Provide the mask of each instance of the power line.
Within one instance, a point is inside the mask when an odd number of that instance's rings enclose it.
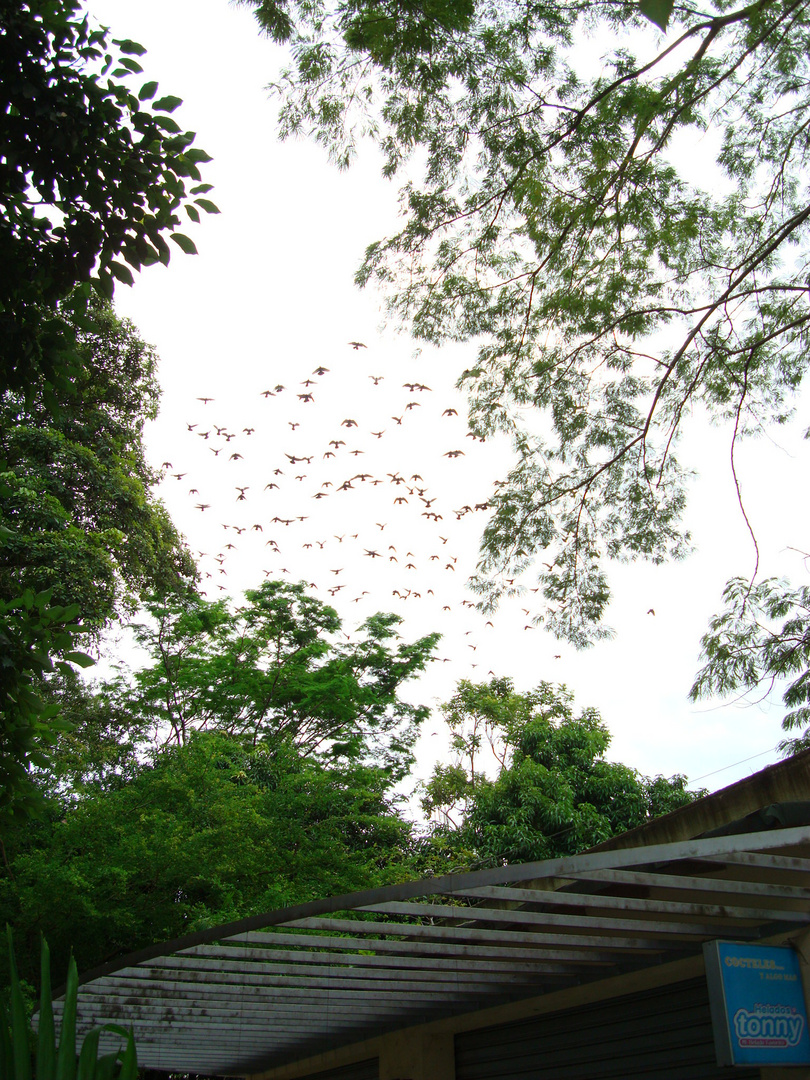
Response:
[[[778,749],[778,745],[774,747],[736,762],[720,768],[696,778],[688,778],[688,783],[693,784],[701,780],[712,776],[745,763],[773,752]]]

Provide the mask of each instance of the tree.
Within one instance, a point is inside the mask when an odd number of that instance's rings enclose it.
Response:
[[[0,825],[17,815],[32,816],[42,811],[42,802],[28,772],[34,766],[45,766],[48,761],[48,753],[65,727],[55,703],[45,704],[39,692],[43,677],[56,670],[71,672],[70,661],[84,666],[92,662],[90,658],[74,649],[80,628],[72,623],[78,612],[77,606],[67,609],[51,604],[48,592],[36,594],[27,589],[22,596],[11,601],[0,600]]]
[[[54,395],[59,407],[54,415],[41,392],[26,396],[10,389],[0,395],[0,459],[6,464],[0,479],[0,598],[8,600],[28,588],[38,592],[49,589],[55,604],[78,605],[82,623],[89,629],[102,629],[114,618],[133,611],[144,593],[187,589],[196,579],[196,566],[154,490],[160,474],[148,465],[143,440],[144,424],[157,416],[159,391],[156,379],[157,356],[128,321],[117,318],[108,303],[94,300],[76,337],[81,364],[69,393]]]
[[[576,853],[700,797],[704,792],[688,792],[684,776],[646,778],[630,767],[604,759],[611,738],[597,711],[589,708],[574,716],[572,693],[545,681],[528,693],[517,693],[509,679],[494,679],[488,684],[474,684],[462,679],[452,700],[442,708],[458,758],[451,766],[439,764],[425,787],[422,807],[436,821],[423,856],[477,865],[534,861]],[[482,756],[497,764],[497,776],[491,780],[479,765]]]
[[[378,613],[361,624],[357,641],[345,640],[336,611],[308,594],[305,584],[265,581],[259,589],[246,591],[246,604],[232,612],[225,602],[212,602],[195,595],[146,604],[153,619],[136,627],[137,640],[150,653],[151,663],[133,674],[124,674],[103,689],[116,710],[158,730],[159,738],[183,745],[194,731],[213,730],[273,747],[290,744],[299,752],[325,762],[356,761],[382,766],[396,780],[407,774],[413,759],[413,745],[429,709],[403,701],[398,694],[403,683],[423,670],[440,637],[434,633],[409,644],[397,641],[399,616]]]
[[[47,401],[42,389],[28,394],[8,389],[0,393],[0,601],[0,774],[3,778],[0,815],[35,810],[35,790],[26,777],[31,765],[41,766],[61,728],[58,700],[44,701],[42,679],[75,663],[85,666],[92,660],[78,648],[81,638],[96,637],[115,618],[133,610],[144,593],[188,590],[196,579],[196,566],[154,490],[159,475],[147,464],[143,439],[143,425],[157,414],[156,356],[127,321],[117,319],[108,303],[94,299],[75,339],[81,363],[69,393],[55,388]]]
[[[194,133],[183,132],[171,115],[182,102],[174,96],[157,96],[158,82],[148,80],[133,93],[126,82],[143,71],[135,57],[146,51],[130,40],[113,40],[107,29],[92,27],[78,0],[1,0],[0,21],[3,45],[0,67],[0,264],[5,268],[0,285],[0,389],[10,388],[25,393],[38,386],[54,408],[53,391],[67,392],[82,363],[75,349],[75,330],[86,315],[92,286],[111,299],[115,279],[132,284],[132,269],[170,259],[169,237],[184,251],[195,252],[194,243],[179,230],[181,208],[193,222],[218,208],[205,197],[211,186],[200,182],[199,163],[210,160],[205,152],[192,146]]]
[[[410,875],[411,826],[398,815],[394,787],[413,763],[413,744],[428,709],[400,700],[402,683],[425,668],[439,635],[408,643],[398,640],[396,615],[374,614],[349,641],[334,610],[309,595],[305,585],[266,581],[236,610],[189,592],[146,604],[149,617],[135,632],[150,658],[141,669],[89,687],[68,670],[46,685],[47,704],[59,704],[64,723],[48,756],[32,773],[46,810],[39,821],[6,829],[0,847],[0,919],[10,922],[25,950],[20,963],[33,972],[40,929],[46,932],[60,972],[72,945],[82,968],[184,932],[331,893],[348,892]]]
[[[36,788],[48,802],[54,802],[60,806],[73,804],[87,798],[101,798],[133,779],[155,751],[150,723],[143,718],[125,711],[103,683],[95,684],[79,676],[71,667],[64,671],[58,671],[43,681],[39,689],[47,709],[60,718],[45,758],[35,763],[31,778]]]
[[[40,933],[49,940],[57,980],[64,977],[71,948],[82,971],[144,946],[209,926],[301,902],[407,878],[411,826],[397,813],[389,775],[382,769],[351,763],[328,767],[298,752],[290,745],[257,744],[219,732],[196,732],[182,745],[168,745],[115,787],[71,800],[54,799],[48,819],[8,831],[4,837],[5,865],[0,866],[0,919],[13,925],[22,975],[30,979],[36,970]]]
[[[810,587],[791,588],[787,582],[770,578],[755,584],[738,577],[729,582],[724,592],[725,610],[713,618],[708,632],[702,639],[702,658],[707,662],[699,673],[691,690],[693,700],[711,693],[725,695],[740,690],[747,691],[762,687],[762,696],[766,696],[777,681],[790,680],[782,700],[789,710],[781,721],[784,731],[800,731],[799,735],[785,740],[779,745],[782,753],[797,753],[810,746]]]
[[[153,589],[195,574],[166,514],[147,491],[154,479],[145,466],[139,439],[144,416],[136,417],[127,398],[132,395],[148,413],[155,405],[150,360],[131,386],[116,390],[112,362],[122,362],[124,376],[144,357],[143,346],[132,348],[132,330],[121,327],[93,301],[93,292],[111,299],[115,280],[133,283],[131,268],[170,260],[169,237],[185,252],[195,252],[194,242],[178,230],[181,208],[192,222],[216,211],[197,167],[209,158],[170,115],[181,102],[173,96],[156,97],[158,82],[147,81],[133,94],[126,82],[143,71],[135,58],[144,47],[91,26],[78,0],[0,0],[0,305],[0,645],[0,771],[4,782],[2,811],[35,809],[25,773],[55,737],[55,714],[35,690],[41,674],[78,659],[75,636],[79,629],[99,628],[149,581]],[[97,409],[90,395],[101,392]]]
[[[539,566],[547,628],[581,647],[609,632],[602,621],[609,598],[608,561],[679,558],[691,544],[682,522],[688,476],[676,456],[685,417],[697,409],[729,424],[732,459],[737,440],[787,420],[807,365],[808,201],[805,181],[810,8],[793,0],[674,7],[665,41],[632,2],[382,3],[285,4],[286,25],[274,17],[275,4],[252,0],[258,18],[275,37],[290,40],[293,68],[279,79],[282,135],[309,133],[346,166],[362,139],[372,139],[384,154],[386,176],[404,175],[401,231],[370,246],[356,280],[382,284],[393,316],[427,341],[475,340],[479,355],[460,380],[470,393],[471,429],[483,437],[500,430],[511,434],[519,460],[495,493],[476,583],[484,605],[494,605],[533,564]],[[675,162],[690,151],[690,139],[708,130],[716,135],[714,170],[698,185],[681,175]],[[592,65],[589,38],[615,42],[601,64]],[[668,13],[643,5],[663,25]]]

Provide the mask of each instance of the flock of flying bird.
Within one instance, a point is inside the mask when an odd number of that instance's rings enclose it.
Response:
[[[496,629],[492,618],[481,614],[465,584],[474,566],[494,484],[504,460],[483,447],[459,416],[460,396],[433,371],[435,390],[423,381],[363,371],[351,352],[339,372],[320,364],[312,372],[285,370],[284,379],[229,401],[222,392],[194,395],[192,416],[186,418],[182,442],[174,437],[162,463],[164,497],[198,558],[205,596],[237,596],[264,578],[303,582],[346,617],[357,612],[360,621],[375,611],[396,611],[409,624],[402,634],[410,636],[415,604],[424,609],[415,629],[419,634],[442,629],[442,619],[465,608],[464,629],[445,636],[444,653],[451,637],[462,646],[474,678],[486,677],[478,658],[479,634]],[[526,631],[535,629],[529,607],[513,611]],[[355,354],[367,347],[360,341],[348,342]]]

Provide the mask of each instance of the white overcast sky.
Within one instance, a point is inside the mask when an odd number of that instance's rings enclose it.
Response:
[[[485,511],[453,512],[484,501],[511,461],[509,445],[466,439],[465,406],[453,383],[475,356],[475,345],[419,351],[415,342],[383,325],[381,296],[355,289],[352,278],[366,245],[395,227],[397,187],[382,179],[371,147],[347,173],[336,172],[320,149],[307,142],[278,143],[274,106],[265,89],[279,70],[284,54],[258,35],[250,12],[221,0],[90,0],[89,10],[118,35],[145,45],[144,75],[185,100],[175,117],[215,159],[204,171],[222,213],[188,229],[201,254],[190,258],[177,250],[169,268],[147,269],[131,290],[119,285],[115,304],[160,351],[163,412],[147,436],[153,463],[171,462],[160,493],[197,554],[209,597],[238,596],[270,575],[317,584],[316,596],[335,605],[348,632],[375,610],[401,613],[405,640],[438,629],[444,636],[435,665],[407,694],[432,706],[450,697],[458,679],[509,675],[523,691],[543,679],[564,683],[575,692],[577,707],[596,706],[613,734],[610,756],[651,775],[680,773],[714,790],[776,760],[782,710],[778,705],[690,703],[686,697],[698,664],[698,644],[729,576],[751,573],[754,553],[734,497],[729,462],[729,433],[695,420],[681,456],[702,473],[687,513],[698,553],[675,567],[616,566],[612,573],[615,598],[608,615],[616,638],[581,653],[529,625],[538,605],[534,593],[505,605],[491,621],[473,609],[464,582],[473,569]],[[760,440],[737,450],[745,503],[760,543],[763,573],[801,578],[807,529],[806,488],[797,433],[779,431],[779,441]],[[436,757],[448,754],[438,712],[420,743],[419,772],[427,776]],[[384,482],[354,481],[349,491],[337,487],[360,472]],[[405,477],[412,494],[388,475]],[[410,393],[404,383],[430,386]],[[290,463],[286,454],[313,460]],[[279,383],[286,390],[264,398]]]

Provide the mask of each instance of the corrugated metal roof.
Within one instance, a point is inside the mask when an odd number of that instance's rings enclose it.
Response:
[[[722,836],[623,850],[594,852],[568,858],[424,880],[300,905],[222,926],[149,949],[86,975],[79,990],[79,1031],[110,1021],[134,1027],[140,1063],[148,1068],[229,1075],[252,1072],[414,1024],[518,1000],[698,953],[703,941],[715,938],[758,939],[810,925],[810,826],[742,835]]]

